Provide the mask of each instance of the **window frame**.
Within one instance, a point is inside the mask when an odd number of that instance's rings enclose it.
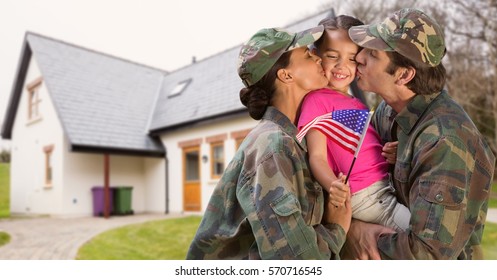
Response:
[[[54,145],[52,144],[44,147],[43,146],[43,151],[45,155],[45,170],[44,175],[45,173],[44,180],[44,187],[47,188],[52,188],[53,186],[53,163],[52,165]]]
[[[211,165],[210,163],[211,169],[211,178],[216,179],[220,178],[222,175],[224,171],[225,167],[225,148],[224,141],[217,141],[219,142],[214,142],[210,143],[211,157],[210,155],[211,161]],[[216,154],[215,151],[216,148],[221,148],[221,157],[219,158],[215,157]],[[216,169],[217,164],[220,164],[222,168],[219,170]],[[218,173],[215,172],[218,171]]]
[[[27,118],[28,122],[31,122],[36,120],[41,119],[40,108],[40,104],[42,100],[40,96],[40,90],[43,82],[43,78],[39,77],[27,85],[26,84],[26,88],[28,93],[27,100],[28,98],[28,103]]]

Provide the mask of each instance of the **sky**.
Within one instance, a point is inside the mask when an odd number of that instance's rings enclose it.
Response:
[[[331,0],[252,0],[246,1],[232,0],[54,0],[1,0],[0,8],[0,123],[3,124],[6,107],[10,96],[26,31],[33,32],[87,48],[168,71],[173,71],[191,63],[193,55],[198,61],[241,44],[259,29],[269,27],[283,27],[295,21],[322,10],[324,4]],[[0,140],[0,145],[5,146],[9,141]]]

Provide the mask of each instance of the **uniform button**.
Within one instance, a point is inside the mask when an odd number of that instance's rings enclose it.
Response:
[[[435,199],[437,202],[443,202],[444,199],[442,194],[441,193],[437,193],[439,194],[436,194]]]

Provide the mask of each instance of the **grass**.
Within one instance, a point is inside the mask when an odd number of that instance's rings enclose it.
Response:
[[[496,181],[492,184],[491,189],[489,203],[489,208],[497,208],[497,181]],[[497,176],[496,174],[495,176]]]
[[[493,223],[486,223],[482,240],[482,246],[485,260],[497,260],[497,224]]]
[[[200,222],[201,217],[190,217],[157,221],[123,227],[106,232],[93,239],[88,243],[82,246],[78,252],[77,259],[82,260],[184,260],[188,247]],[[497,224],[493,223],[486,223],[485,229],[482,242],[483,253],[486,260],[497,260]]]
[[[200,223],[201,217],[194,216],[184,218],[168,219],[127,226],[111,230],[103,233],[94,238],[80,248],[77,255],[76,259],[81,260],[185,260],[188,247]]]
[[[10,217],[10,164],[6,163],[0,163],[0,218]]]
[[[0,232],[0,247],[10,242],[10,235],[4,232]]]

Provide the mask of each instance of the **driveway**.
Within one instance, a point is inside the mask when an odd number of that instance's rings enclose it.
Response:
[[[0,247],[0,259],[7,260],[72,260],[76,257],[78,250],[82,245],[93,237],[107,230],[126,225],[141,223],[148,221],[165,219],[183,216],[179,214],[136,214],[125,216],[112,216],[108,219],[100,217],[62,218],[26,218],[4,219],[0,220],[0,231],[7,232],[11,237],[11,241],[7,244]]]

